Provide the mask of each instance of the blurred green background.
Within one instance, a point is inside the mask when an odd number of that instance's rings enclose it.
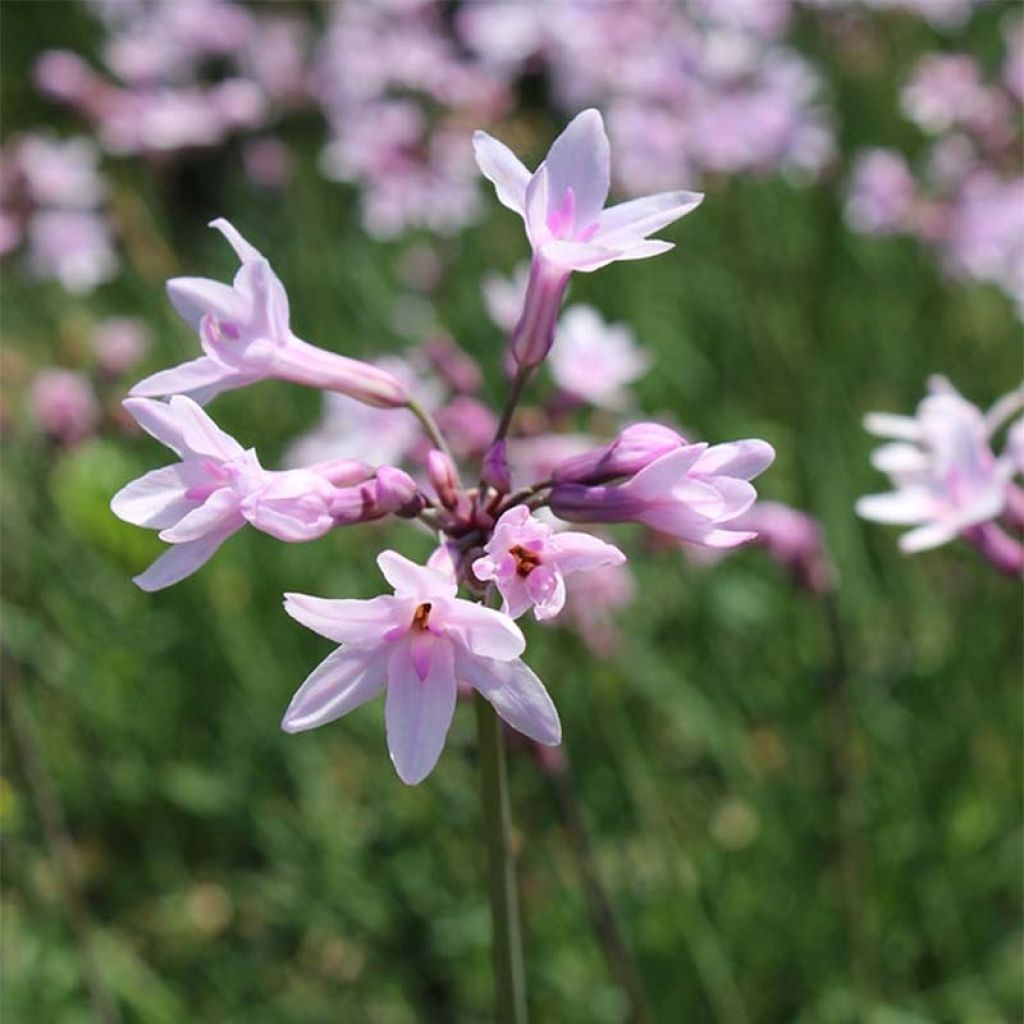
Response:
[[[574,635],[524,622],[532,664],[554,694],[598,870],[618,911],[657,1021],[992,1022],[1021,1019],[1021,624],[1019,591],[960,545],[904,559],[892,530],[856,520],[854,498],[882,488],[859,420],[867,410],[911,411],[930,372],[945,372],[969,398],[985,406],[1020,378],[1019,330],[1007,301],[992,289],[950,285],[914,242],[853,237],[843,226],[837,182],[838,174],[807,190],[773,180],[710,181],[704,207],[666,233],[679,247],[666,257],[577,276],[572,295],[631,325],[658,365],[637,389],[645,412],[668,414],[712,439],[763,436],[780,452],[759,490],[820,516],[840,579],[834,627],[823,603],[796,591],[760,551],[746,551],[708,570],[669,552],[648,554],[624,531],[640,584],[616,655],[595,660]],[[32,432],[21,406],[30,371],[48,363],[84,366],[89,326],[105,315],[140,316],[158,338],[146,371],[190,358],[196,343],[163,298],[163,279],[184,272],[228,279],[234,258],[205,222],[225,214],[269,257],[289,290],[296,332],[329,348],[371,355],[403,347],[393,325],[397,264],[408,243],[376,244],[359,228],[355,193],[323,181],[314,164],[320,129],[312,118],[286,128],[299,160],[295,178],[281,195],[252,191],[230,146],[157,173],[136,162],[109,163],[124,242],[124,273],[84,301],[4,267],[4,675],[6,706],[0,802],[3,837],[2,1012],[8,1023],[93,1021],[82,954],[17,732],[34,748],[64,811],[97,966],[129,1022],[487,1021],[490,998],[489,924],[471,712],[461,707],[441,765],[421,787],[403,787],[387,762],[380,701],[316,733],[288,738],[277,725],[293,690],[330,647],[281,613],[282,591],[370,597],[381,589],[373,555],[383,545],[425,557],[426,539],[401,528],[340,531],[314,544],[289,546],[244,530],[198,575],[158,595],[141,594],[130,581],[162,548],[154,536],[115,520],[107,504],[120,485],[167,460],[154,441],[112,434],[60,452]],[[620,1021],[626,1004],[600,956],[552,787],[527,757],[511,757],[532,1017],[539,1022]],[[800,42],[829,76],[844,154],[872,143],[914,144],[894,99],[909,62],[937,41],[925,25],[895,21],[885,30],[886,64],[860,76],[834,60],[827,36],[809,26]],[[493,203],[481,226],[440,244],[448,269],[436,301],[439,321],[487,367],[490,396],[501,398],[500,334],[482,314],[480,268],[508,270],[526,254],[519,221]],[[75,6],[8,2],[3,9],[4,132],[76,122],[34,96],[26,80],[33,54],[55,44],[91,52],[90,22]],[[217,421],[273,464],[288,441],[316,420],[317,396],[273,382],[217,399]],[[987,58],[998,32],[985,11],[951,42]],[[534,114],[536,156],[559,125]]]

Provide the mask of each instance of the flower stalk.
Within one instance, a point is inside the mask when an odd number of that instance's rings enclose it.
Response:
[[[523,1024],[527,1019],[521,930],[512,836],[511,816],[504,740],[499,719],[486,700],[477,695],[476,704],[481,791],[489,865],[489,888],[493,929],[492,949],[495,984],[495,1021],[499,1024]]]

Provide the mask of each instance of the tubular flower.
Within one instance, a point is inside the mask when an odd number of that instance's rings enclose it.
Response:
[[[913,553],[945,544],[959,535],[993,522],[1003,511],[1015,466],[1010,453],[997,458],[992,451],[990,437],[999,424],[984,415],[940,377],[931,381],[932,393],[923,399],[913,417],[872,412],[865,419],[865,428],[872,434],[891,439],[872,453],[872,466],[888,475],[895,489],[889,493],[864,496],[856,504],[856,512],[867,520],[915,527],[901,537],[898,545],[904,553]]]
[[[127,399],[123,405],[145,431],[178,454],[182,462],[149,472],[118,491],[110,506],[119,519],[159,531],[160,538],[173,546],[134,581],[142,590],[155,591],[182,580],[200,568],[228,538],[247,523],[283,541],[300,542],[316,539],[337,525],[370,519],[398,509],[412,498],[407,488],[396,487],[389,477],[370,481],[373,470],[358,461],[344,460],[306,469],[279,472],[262,469],[254,450],[247,450],[219,428],[194,401],[178,395],[167,404],[152,399]],[[407,482],[415,494],[415,483]]]
[[[624,483],[613,486],[589,486],[575,483],[555,484],[549,501],[553,512],[562,519],[578,522],[637,522],[691,544],[713,548],[731,548],[757,536],[753,532],[735,528],[733,524],[756,500],[756,491],[749,481],[768,467],[774,458],[774,449],[764,441],[751,439],[713,446],[688,443],[654,459]]]
[[[437,764],[453,717],[459,683],[475,688],[510,726],[539,743],[556,746],[562,740],[558,713],[541,681],[520,659],[526,643],[516,624],[505,614],[456,597],[456,584],[446,575],[416,564],[393,551],[383,551],[376,561],[395,593],[366,600],[332,600],[297,594],[285,594],[285,609],[293,618],[317,633],[342,645],[319,665],[296,692],[284,716],[281,727],[292,733],[311,729],[341,717],[386,689],[385,720],[390,757],[401,780],[410,785],[421,782]]]
[[[627,559],[618,548],[589,534],[577,532],[555,532],[551,527],[532,516],[527,506],[519,505],[508,510],[500,517],[484,550],[486,554],[473,563],[473,572],[480,581],[494,581],[504,601],[502,611],[514,619],[519,617],[532,606],[537,619],[542,621],[556,617],[564,606],[566,598],[565,577],[571,574],[624,563]]]
[[[197,331],[205,355],[148,377],[132,388],[132,396],[151,397],[186,393],[202,404],[221,393],[271,377],[329,391],[335,391],[371,405],[395,408],[406,404],[409,397],[403,384],[387,370],[313,346],[297,338],[291,331],[288,297],[282,284],[264,256],[250,244],[223,217],[211,223],[231,244],[242,264],[231,286],[204,278],[186,277],[172,279],[167,285],[168,296],[178,313]]]
[[[641,259],[671,250],[673,244],[648,237],[697,207],[704,197],[698,193],[683,191],[667,192],[636,199],[605,209],[610,180],[610,149],[600,112],[589,108],[575,117],[551,147],[545,159],[532,174],[506,146],[480,130],[474,134],[474,146],[479,170],[494,184],[499,201],[522,216],[533,253],[524,307],[511,337],[511,350],[520,367],[532,367],[542,362],[553,342],[555,323],[572,271],[590,272],[618,260]]]

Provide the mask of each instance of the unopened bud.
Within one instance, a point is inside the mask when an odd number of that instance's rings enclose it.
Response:
[[[433,449],[428,453],[426,462],[428,478],[438,497],[444,507],[450,510],[455,508],[458,502],[460,489],[458,473],[453,461],[448,455],[437,449]]]
[[[506,493],[511,490],[511,477],[506,444],[505,440],[498,440],[491,445],[483,459],[481,477],[483,482],[501,493]]]
[[[633,476],[656,459],[686,443],[679,434],[667,427],[654,423],[641,423],[628,426],[610,443],[561,462],[553,469],[552,478],[561,483],[599,484],[622,477]]]

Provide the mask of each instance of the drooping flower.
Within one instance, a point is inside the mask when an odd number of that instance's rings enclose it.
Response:
[[[479,691],[510,726],[539,743],[556,746],[561,740],[561,727],[555,706],[539,678],[519,659],[526,645],[521,632],[508,615],[456,597],[457,587],[447,575],[416,564],[393,551],[383,551],[376,561],[395,593],[366,600],[333,600],[292,593],[285,595],[285,609],[293,618],[317,633],[342,645],[319,665],[296,692],[284,716],[281,727],[292,733],[314,728],[341,717],[386,690],[385,718],[390,756],[400,779],[410,785],[421,782],[437,764],[454,714],[458,684],[465,684]]]
[[[301,470],[271,471],[262,468],[254,450],[245,450],[235,439],[221,430],[193,400],[177,395],[168,403],[139,398],[125,400],[124,406],[145,431],[180,455],[181,462],[150,472],[123,487],[112,499],[111,509],[126,522],[160,531],[160,538],[173,546],[134,581],[141,589],[151,591],[165,588],[192,574],[206,562],[228,537],[248,523],[280,540],[295,542],[314,540],[336,526],[362,521],[401,510],[415,499],[416,484],[401,471],[384,466],[376,471],[356,460],[340,460]]]
[[[932,393],[923,399],[913,417],[873,412],[865,417],[865,428],[873,434],[890,440],[872,453],[872,465],[889,476],[894,491],[862,497],[855,506],[859,516],[873,521],[914,527],[900,537],[899,546],[907,554],[943,545],[971,528],[994,521],[1005,507],[1007,485],[1015,470],[1011,456],[996,457],[989,442],[993,428],[976,406],[966,400],[943,378],[931,380]]]
[[[499,202],[521,215],[534,253],[523,311],[511,337],[511,352],[520,366],[531,367],[541,363],[552,345],[556,319],[572,271],[591,272],[614,261],[641,259],[668,251],[673,244],[648,237],[697,207],[704,196],[688,191],[667,192],[636,199],[605,209],[610,181],[610,149],[600,112],[590,108],[577,115],[557,139],[536,171],[532,174],[506,146],[480,130],[473,135],[476,158],[482,173],[494,184]]]
[[[494,581],[503,599],[503,611],[515,620],[532,607],[537,620],[551,619],[558,615],[566,601],[565,577],[572,574],[625,563],[625,556],[617,547],[589,534],[578,532],[558,532],[532,515],[526,506],[518,505],[508,510],[498,519],[491,537],[485,546],[486,554],[473,563],[473,572],[480,581]]]
[[[576,483],[556,483],[550,494],[550,506],[558,517],[575,522],[637,522],[691,544],[714,548],[734,547],[756,536],[752,531],[737,529],[733,522],[753,504],[757,493],[749,481],[765,470],[774,458],[774,449],[762,440],[751,439],[711,446],[704,443],[684,444],[652,460],[622,484],[611,486],[592,486]]]
[[[650,357],[637,344],[631,330],[623,324],[606,324],[596,310],[587,305],[575,304],[566,309],[557,325],[556,340],[549,357],[549,366],[554,380],[565,392],[582,401],[614,410],[621,410],[628,402],[627,386],[646,373],[650,366]]]
[[[288,299],[283,285],[261,253],[248,243],[229,222],[221,218],[210,223],[226,237],[242,263],[231,286],[203,278],[175,278],[168,282],[167,292],[176,310],[198,333],[205,355],[148,377],[132,388],[132,396],[152,397],[184,393],[203,403],[221,392],[271,377],[345,395],[374,406],[400,407],[409,401],[405,386],[393,375],[379,367],[318,348],[297,338],[291,331]]]

